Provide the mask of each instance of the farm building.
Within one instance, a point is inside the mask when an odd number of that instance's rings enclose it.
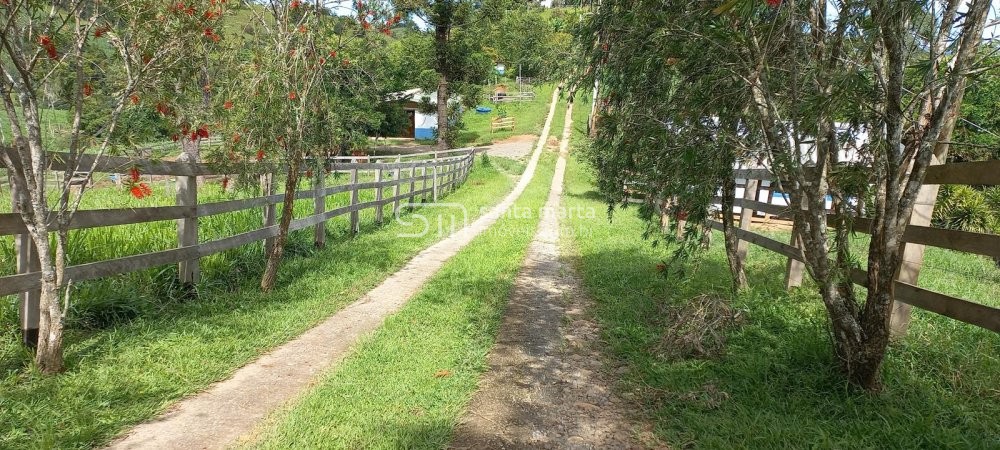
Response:
[[[401,102],[403,109],[406,113],[409,126],[404,128],[401,132],[394,136],[387,136],[392,137],[422,139],[434,139],[437,122],[436,111],[427,112],[427,105],[436,105],[437,92],[426,92],[417,88],[390,94],[390,101]],[[457,97],[453,96],[450,101],[457,102]]]

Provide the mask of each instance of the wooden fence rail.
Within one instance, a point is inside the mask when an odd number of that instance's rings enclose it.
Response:
[[[78,211],[69,225],[70,229],[92,228],[170,220],[177,220],[178,236],[177,248],[76,265],[66,268],[67,279],[77,282],[147,269],[168,264],[178,264],[181,282],[198,282],[200,258],[264,239],[268,246],[278,232],[275,215],[276,205],[283,202],[285,195],[274,193],[273,174],[264,174],[262,178],[265,195],[252,198],[198,204],[196,176],[222,175],[206,164],[140,160],[116,157],[103,157],[95,164],[92,155],[84,158],[83,166],[95,165],[96,172],[125,172],[136,166],[145,174],[177,176],[178,190],[176,206],[87,210]],[[331,158],[329,165],[332,172],[350,173],[350,183],[326,187],[322,182],[315,182],[313,188],[296,192],[295,200],[313,199],[313,214],[292,221],[289,230],[293,231],[313,227],[316,246],[325,244],[325,221],[344,215],[350,215],[350,230],[355,234],[359,229],[359,212],[374,207],[379,220],[386,205],[392,205],[393,215],[400,213],[402,203],[433,199],[456,188],[466,180],[473,165],[476,149],[430,152],[406,156]],[[17,274],[0,277],[0,295],[20,294],[21,326],[27,344],[37,335],[37,311],[41,276],[25,226],[19,213],[0,214],[0,236],[13,235],[17,243]],[[215,215],[264,207],[264,219],[260,228],[231,236],[206,242],[198,242],[198,219]],[[349,192],[351,197],[348,205],[326,211],[326,197]],[[52,170],[68,170],[63,154],[51,153],[48,167]],[[375,189],[375,201],[360,202],[360,191]],[[359,172],[373,171],[375,181],[359,181]],[[393,162],[353,162],[359,159],[384,160],[392,157]],[[392,188],[392,196],[383,196],[383,190]],[[410,191],[402,192],[402,185],[410,185]],[[415,189],[419,181],[422,187]]]
[[[895,281],[895,299],[900,302],[943,315],[959,321],[1000,333],[1000,309],[924,289],[907,282]],[[744,197],[735,199],[734,206],[742,208],[740,225],[735,231],[739,239],[778,253],[788,258],[789,262],[786,272],[786,287],[797,286],[801,281],[804,259],[800,243],[795,234],[797,226],[793,223],[793,234],[788,244],[749,231],[750,220],[741,220],[749,217],[756,211],[763,212],[783,218],[794,219],[790,207],[752,200],[758,197],[746,191]],[[969,253],[1000,258],[1000,236],[996,235],[961,231],[911,224],[906,229],[902,240],[907,243],[925,245]],[[1000,185],[1000,161],[932,165],[928,170],[925,184],[949,184]],[[768,169],[738,169],[733,172],[735,178],[746,180],[747,189],[759,190],[760,181],[773,181],[777,179]],[[872,222],[870,218],[853,217],[852,222],[854,232],[870,233]],[[856,284],[863,285],[867,284],[867,272],[855,269],[851,276]],[[709,225],[716,230],[722,230],[722,222],[712,220]],[[723,217],[730,219],[732,212],[722,211]],[[908,279],[916,280],[915,274],[909,273]]]

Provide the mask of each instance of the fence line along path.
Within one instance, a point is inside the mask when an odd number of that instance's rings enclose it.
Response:
[[[782,218],[794,218],[790,207],[759,201],[762,181],[771,181],[773,187],[778,178],[766,169],[736,169],[733,174],[734,178],[746,180],[743,198],[736,198],[733,206],[742,208],[737,236],[741,243],[748,242],[778,253],[788,258],[785,280],[787,289],[800,285],[803,277],[805,257],[797,234],[800,227],[793,223],[791,242],[787,244],[750,231],[751,218],[755,212],[762,212]],[[895,301],[929,311],[969,324],[1000,333],[1000,308],[975,302],[928,290],[916,285],[922,262],[922,251],[919,259],[906,260],[895,282]],[[987,256],[1000,259],[1000,235],[960,231],[912,224],[920,218],[914,217],[906,228],[903,239],[907,246],[924,245]],[[988,161],[936,165],[929,167],[924,181],[924,185],[956,184],[979,185],[1000,185],[1000,161]],[[901,334],[909,320],[909,310],[895,308],[893,319],[897,334]],[[859,216],[852,218],[853,231],[867,234],[871,231],[872,219]],[[860,269],[854,269],[851,274],[852,281],[859,285],[867,284],[867,272]],[[722,231],[722,222],[713,221],[709,224],[715,229]],[[740,253],[740,257],[746,258],[745,246]]]
[[[541,136],[526,169],[513,190],[496,206],[469,225],[421,252],[397,272],[360,299],[297,338],[281,346],[239,370],[229,379],[215,384],[202,393],[181,401],[161,416],[136,427],[111,445],[112,449],[155,449],[222,448],[230,445],[246,434],[271,411],[293,398],[318,375],[343,358],[358,339],[376,329],[387,316],[398,310],[454,255],[499,219],[517,200],[533,178],[550,129],[558,94],[556,90]]]
[[[134,159],[108,156],[95,160],[94,155],[82,155],[80,165],[84,167],[94,166],[97,173],[121,173],[135,167],[143,174],[175,176],[177,186],[176,205],[170,206],[112,209],[82,210],[75,213],[68,229],[80,229],[173,220],[177,223],[177,248],[70,266],[66,270],[67,279],[77,282],[142,270],[169,264],[178,264],[180,282],[196,283],[200,278],[199,258],[263,240],[268,247],[277,233],[277,205],[283,203],[284,195],[275,192],[274,173],[261,174],[262,196],[209,203],[198,203],[198,176],[224,175],[208,164]],[[359,231],[359,211],[375,208],[377,220],[381,221],[384,208],[391,203],[393,214],[399,211],[401,202],[437,201],[440,196],[456,188],[465,181],[472,167],[477,148],[377,158],[369,157],[330,157],[325,164],[331,173],[346,173],[350,175],[350,183],[325,187],[323,175],[316,178],[311,189],[297,191],[295,199],[315,199],[312,214],[291,221],[289,232],[313,227],[316,246],[325,245],[325,222],[339,216],[349,215],[351,232]],[[15,241],[17,274],[0,277],[0,295],[19,294],[20,325],[24,343],[31,347],[37,342],[40,271],[33,245],[20,215],[16,212],[0,214],[0,236],[13,234]],[[263,219],[259,228],[216,240],[199,242],[198,219],[215,215],[259,208],[263,210]],[[59,171],[76,169],[67,165],[64,154],[51,152],[47,154],[49,169]],[[326,199],[332,195],[350,192],[350,204],[326,211]],[[374,189],[376,200],[359,202],[360,192]],[[363,173],[376,180],[361,182],[358,176]],[[385,197],[382,191],[392,187],[392,196]],[[400,192],[403,186],[410,187],[406,192]]]

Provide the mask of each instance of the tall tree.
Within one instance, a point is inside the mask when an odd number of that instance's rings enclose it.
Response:
[[[182,5],[151,1],[42,1],[12,0],[0,6],[5,28],[0,33],[0,92],[0,99],[11,128],[13,151],[0,151],[0,160],[6,168],[16,191],[15,208],[28,229],[41,266],[41,297],[39,332],[35,362],[44,374],[62,370],[62,341],[64,312],[59,299],[70,299],[71,282],[66,275],[68,227],[86,188],[82,187],[74,193],[70,186],[75,171],[91,172],[94,167],[83,165],[81,157],[85,152],[96,156],[95,163],[110,149],[122,114],[149,101],[143,94],[145,90],[164,82],[164,75],[170,68],[189,64],[185,51],[191,43],[204,39],[208,11],[220,11],[214,1],[193,1]],[[64,172],[53,192],[48,191],[47,144],[42,132],[41,100],[50,84],[57,78],[67,80],[62,91],[71,119],[65,162],[70,169]],[[95,113],[107,117],[97,137],[83,134],[83,116]],[[92,83],[92,64],[87,55],[100,55],[102,96],[93,96],[96,82]],[[136,183],[132,194],[142,198],[149,188]],[[54,232],[56,238],[53,252],[49,234]]]
[[[460,92],[478,83],[484,82],[489,72],[490,63],[481,50],[482,45],[476,32],[478,26],[487,21],[502,15],[505,2],[501,1],[485,2],[469,0],[396,0],[396,8],[404,14],[418,17],[429,26],[433,35],[434,49],[433,66],[437,74],[436,99],[437,121],[437,144],[440,149],[447,149],[454,137],[450,124],[449,100],[455,91]],[[465,94],[475,94],[475,89],[467,89]],[[476,98],[465,99],[474,102]]]
[[[371,111],[380,99],[373,95],[373,68],[364,65],[379,63],[371,54],[383,45],[379,40],[399,18],[378,2],[357,1],[356,18],[347,20],[333,15],[319,3],[275,0],[261,5],[249,4],[251,19],[242,36],[242,51],[233,54],[228,64],[232,73],[220,82],[224,95],[215,101],[226,130],[225,147],[212,157],[214,162],[232,167],[234,171],[257,173],[281,171],[284,178],[283,202],[273,244],[268,249],[267,261],[260,285],[263,291],[270,291],[275,284],[293,216],[296,193],[304,173],[322,177],[328,167],[324,158],[334,152],[331,148],[342,142],[366,143],[363,132],[371,124],[358,116],[358,103],[366,103]]]
[[[599,75],[605,107],[599,125],[597,152],[619,162],[600,174],[605,192],[610,194],[636,171],[632,160],[657,159],[664,148],[651,144],[629,149],[627,144],[648,141],[684,142],[670,137],[686,121],[659,104],[678,100],[680,111],[697,111],[702,123],[728,124],[745,159],[766,165],[781,181],[779,189],[791,195],[791,207],[801,228],[806,266],[828,311],[835,358],[850,381],[870,391],[881,387],[879,372],[889,339],[894,280],[901,267],[901,241],[928,166],[946,153],[969,73],[975,73],[990,0],[908,2],[847,0],[835,1],[726,0],[714,8],[704,2],[651,3],[644,0],[602,1],[586,31],[591,41],[591,60],[603,64]],[[850,200],[874,193],[872,236],[864,278],[868,289],[864,299],[856,298],[851,272],[857,268],[848,243],[853,210]],[[696,170],[705,163],[694,155],[668,159],[681,167],[648,175],[665,185],[680,171]],[[691,181],[687,189],[698,191],[732,187],[706,176],[703,181]],[[671,97],[644,80],[677,80],[677,93]],[[685,126],[679,129],[685,140],[704,132],[703,127]],[[827,194],[833,198],[832,223],[829,227],[825,205]],[[705,209],[711,202],[704,196],[687,207]],[[737,110],[732,103],[711,98],[728,96],[744,102]],[[696,89],[707,90],[708,99],[684,92]],[[844,160],[848,151],[859,154],[855,161]],[[616,158],[612,152],[627,152],[630,158]],[[702,80],[714,80],[718,85],[703,85]],[[713,152],[731,152],[721,147]]]

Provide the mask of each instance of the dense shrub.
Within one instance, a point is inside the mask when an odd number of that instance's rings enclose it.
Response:
[[[984,233],[1000,234],[1000,187],[993,187],[985,189],[979,189],[968,186],[944,185],[940,190],[933,216],[933,223],[936,227]]]

